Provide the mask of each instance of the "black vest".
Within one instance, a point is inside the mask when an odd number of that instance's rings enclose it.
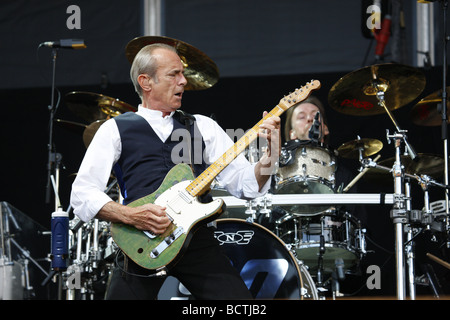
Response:
[[[205,170],[207,166],[202,157],[205,145],[196,125],[194,117],[178,110],[173,117],[173,132],[164,143],[144,118],[132,112],[125,113],[114,118],[117,124],[121,138],[122,150],[120,158],[113,169],[119,184],[125,204],[146,196],[158,189],[169,170],[178,163],[193,163],[194,175],[197,176]]]

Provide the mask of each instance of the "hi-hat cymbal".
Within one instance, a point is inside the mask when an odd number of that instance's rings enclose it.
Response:
[[[360,148],[361,150],[363,158],[368,157],[375,154],[380,151],[383,147],[383,143],[376,139],[362,138],[364,139],[357,139],[347,142],[343,144],[337,149],[339,156],[350,159],[358,159],[360,154]]]
[[[423,99],[418,102],[411,110],[411,116],[412,122],[418,125],[425,126],[438,126],[442,124],[442,116],[439,108],[442,104],[442,89],[429,95]],[[447,116],[449,111],[450,104],[447,100]],[[446,87],[447,97],[450,92],[450,87]]]
[[[129,111],[136,112],[138,109],[130,105],[117,99],[100,94],[88,92],[71,92],[66,95],[66,103],[69,109],[75,114],[89,123],[99,120],[108,119]]]
[[[219,78],[219,72],[215,63],[205,54],[198,49],[189,44],[179,40],[166,37],[156,36],[144,36],[142,37],[137,37],[129,42],[126,47],[126,56],[130,63],[132,63],[135,57],[140,50],[147,45],[155,43],[162,43],[167,44],[176,48],[185,68],[184,74],[188,82],[185,87],[185,90],[201,90],[209,88],[216,84]]]
[[[384,92],[384,99],[386,107],[390,110],[395,110],[403,106],[417,98],[423,90],[426,82],[424,74],[419,70],[409,66],[397,64],[381,64],[365,67],[352,72],[339,79],[330,90],[328,98],[330,106],[337,111],[346,114],[358,116],[368,116],[386,113],[385,107],[378,105],[377,91]]]
[[[83,133],[83,141],[85,145],[86,148],[88,148],[94,136],[99,128],[106,120],[98,120],[94,122],[87,126]]]

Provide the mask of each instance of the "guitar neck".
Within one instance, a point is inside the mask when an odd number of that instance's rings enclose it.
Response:
[[[282,114],[293,105],[298,103],[305,99],[309,96],[311,90],[320,87],[320,82],[316,80],[303,88],[298,89],[292,94],[284,98],[254,126],[249,130],[231,147],[217,160],[206,169],[206,170],[190,183],[186,190],[191,196],[195,197],[204,193],[210,186],[215,177],[224,169],[257,138],[258,134],[259,128],[263,121],[273,116],[279,116]]]

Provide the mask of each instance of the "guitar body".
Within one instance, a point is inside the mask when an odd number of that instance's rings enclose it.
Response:
[[[114,222],[111,227],[112,237],[120,249],[137,264],[146,269],[157,270],[165,267],[170,268],[181,256],[187,247],[194,232],[200,224],[205,224],[217,218],[222,212],[223,200],[218,199],[206,204],[200,203],[196,197],[189,196],[185,191],[186,187],[191,183],[194,176],[189,166],[185,164],[178,164],[168,172],[160,187],[156,191],[129,204],[130,208],[152,203],[166,207],[166,211],[173,221],[164,234],[158,235],[147,234],[143,231],[137,229],[132,226]]]
[[[144,268],[158,271],[164,268],[170,268],[179,258],[188,245],[193,232],[197,229],[199,224],[204,224],[217,218],[223,212],[223,200],[218,199],[206,204],[200,203],[197,198],[210,186],[213,179],[248,146],[250,142],[256,139],[262,122],[272,116],[279,116],[290,107],[304,100],[309,96],[311,91],[320,87],[320,81],[314,80],[305,86],[298,89],[283,98],[275,108],[264,116],[260,121],[202,173],[194,179],[193,173],[187,164],[178,164],[169,171],[158,190],[151,194],[129,204],[130,207],[135,207],[150,203],[154,203],[166,208],[167,215],[172,219],[172,223],[163,235],[151,234],[145,231],[141,231],[131,226],[117,223],[113,223],[111,227],[112,237],[121,250],[136,263]]]

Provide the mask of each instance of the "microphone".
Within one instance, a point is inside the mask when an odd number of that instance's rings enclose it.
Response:
[[[76,49],[84,49],[87,47],[84,43],[84,40],[78,39],[62,39],[64,40],[56,41],[50,41],[41,43],[40,46],[44,46],[52,48]]]
[[[310,140],[312,140],[317,143],[320,140],[321,136],[321,130],[320,112],[317,112],[314,119],[313,123],[310,129],[308,135]]]
[[[69,217],[68,213],[60,209],[52,213],[51,226],[51,252],[52,268],[55,270],[67,270],[67,261],[69,256],[68,251],[69,221]]]
[[[390,31],[391,25],[391,17],[390,15],[386,15],[381,25],[381,29],[377,32],[374,33],[374,36],[377,42],[377,45],[375,51],[376,60],[380,60],[382,57],[384,53],[385,48],[389,40],[390,35],[391,35]]]

